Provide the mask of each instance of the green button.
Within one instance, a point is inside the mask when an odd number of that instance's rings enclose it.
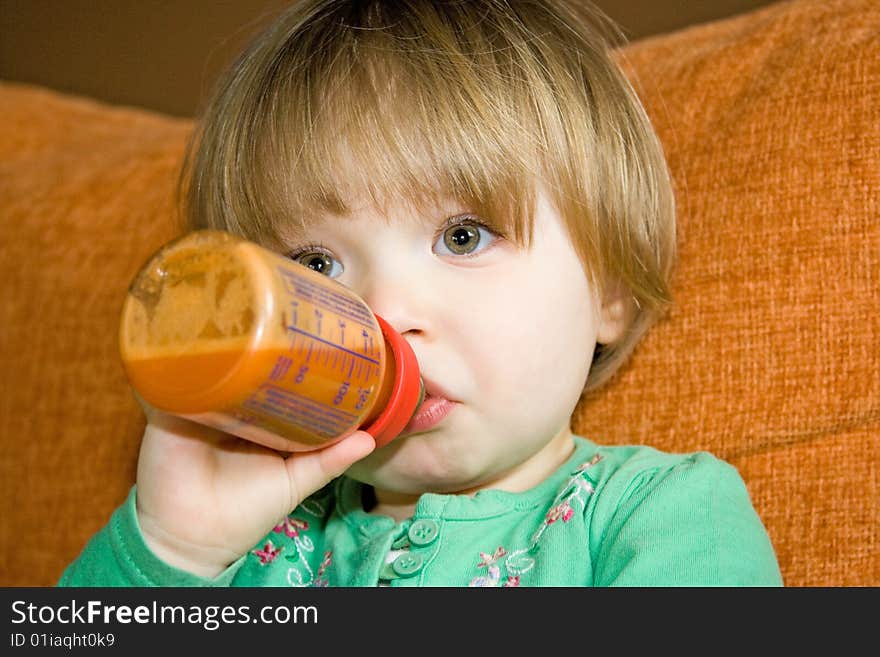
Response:
[[[421,570],[423,563],[423,557],[417,553],[405,553],[398,556],[392,563],[392,568],[400,577],[408,577],[416,574]]]
[[[436,521],[428,519],[419,519],[412,523],[408,531],[408,537],[411,543],[416,546],[425,546],[431,544],[437,538],[439,531],[439,526]]]

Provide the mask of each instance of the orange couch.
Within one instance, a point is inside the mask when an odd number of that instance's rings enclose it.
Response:
[[[777,550],[784,579],[788,586],[880,586],[880,527],[877,462],[880,457],[880,129],[880,5],[873,0],[793,0],[730,19],[630,44],[619,56],[641,94],[664,142],[676,183],[680,213],[680,261],[675,280],[676,305],[611,384],[579,405],[575,429],[601,441],[650,443],[672,451],[709,449],[739,467]],[[115,344],[118,318],[127,283],[148,255],[178,232],[173,185],[191,122],[18,84],[0,83],[0,244],[2,376],[0,383],[0,586],[51,585],[125,495],[133,480],[143,418],[124,379]]]

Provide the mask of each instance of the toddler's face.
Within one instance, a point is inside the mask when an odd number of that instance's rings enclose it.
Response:
[[[406,432],[350,469],[350,475],[383,491],[412,494],[426,492],[463,492],[486,486],[514,489],[532,473],[541,479],[558,463],[558,455],[570,447],[570,417],[585,383],[596,342],[615,339],[613,324],[606,321],[596,292],[588,282],[559,215],[542,193],[537,203],[531,247],[519,247],[481,225],[486,220],[452,204],[428,213],[400,205],[383,214],[363,204],[347,217],[321,217],[302,234],[290,238],[291,257],[346,284],[409,341],[418,359],[428,397]]]

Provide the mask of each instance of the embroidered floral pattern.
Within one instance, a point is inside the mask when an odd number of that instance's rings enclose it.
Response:
[[[501,576],[501,572],[497,562],[503,557],[507,555],[507,551],[501,545],[492,554],[480,552],[481,561],[477,564],[479,568],[487,568],[487,575],[483,576],[478,576],[471,580],[469,586],[474,587],[495,587],[499,586],[510,587],[514,587],[519,585],[520,576],[507,576],[506,580],[504,584],[500,584]]]
[[[568,522],[574,514],[574,511],[568,501],[566,500],[550,509],[545,516],[545,521],[547,525],[551,524],[561,518],[563,522]]]
[[[317,571],[316,576],[313,582],[313,586],[318,587],[325,587],[329,586],[329,581],[323,576],[327,568],[332,562],[332,551],[324,551],[323,559]]]
[[[534,555],[537,551],[541,537],[548,527],[561,520],[564,525],[574,516],[576,504],[582,511],[586,506],[587,499],[594,491],[593,483],[588,479],[585,473],[602,459],[598,453],[589,461],[578,466],[560,488],[541,524],[533,534],[527,547],[509,553],[503,546],[499,546],[493,553],[480,552],[480,560],[476,567],[487,569],[487,573],[473,578],[468,586],[477,587],[519,586],[523,574],[531,570],[535,563]],[[505,571],[502,584],[502,567]]]
[[[292,586],[328,586],[328,580],[326,572],[332,561],[330,552],[325,552],[316,573],[309,561],[315,549],[315,544],[309,536],[310,522],[304,518],[288,515],[273,528],[273,533],[282,535],[277,539],[281,542],[276,546],[272,540],[266,540],[263,546],[252,550],[251,554],[257,558],[262,567],[275,563],[280,553],[284,550],[284,560],[289,564],[286,575],[287,583]],[[324,504],[316,500],[310,499],[301,504],[297,511],[320,518],[325,514]]]
[[[307,521],[299,519],[294,517],[288,516],[280,523],[274,527],[273,531],[276,533],[282,533],[291,538],[296,538],[299,536],[299,532],[308,530],[309,525]]]
[[[507,554],[503,547],[499,546],[493,554],[489,554],[482,552],[480,554],[482,560],[479,562],[478,567],[493,567],[498,560],[499,559]]]
[[[545,520],[539,527],[530,541],[530,549],[536,545],[544,531],[552,524],[559,520],[564,523],[569,521],[573,516],[575,511],[572,503],[578,502],[582,510],[586,504],[586,498],[594,492],[593,484],[584,476],[588,470],[601,460],[601,456],[597,453],[587,462],[582,464],[575,469],[570,477],[560,489],[550,509],[545,516]]]
[[[283,549],[283,546],[276,548],[271,540],[269,540],[260,548],[255,549],[251,552],[258,557],[260,564],[264,566],[274,561],[274,560]]]

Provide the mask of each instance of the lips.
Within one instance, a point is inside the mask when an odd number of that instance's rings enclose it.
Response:
[[[403,431],[404,435],[428,431],[442,422],[456,407],[457,402],[450,400],[448,394],[440,387],[427,379],[423,379],[425,390],[425,398]]]
[[[453,399],[449,393],[437,383],[430,379],[422,375],[422,379],[424,386],[426,395],[426,399],[434,397],[441,398],[449,400]]]

